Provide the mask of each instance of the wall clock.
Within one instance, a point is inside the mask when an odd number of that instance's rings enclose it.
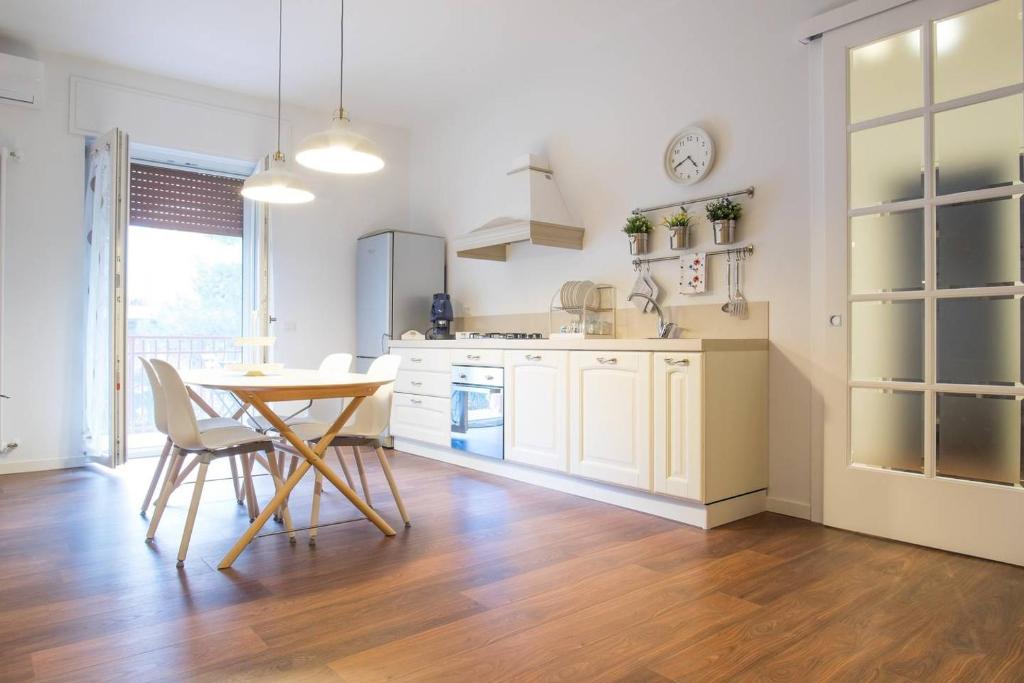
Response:
[[[714,143],[710,135],[704,129],[694,126],[685,129],[673,138],[666,149],[665,158],[665,169],[670,178],[677,183],[688,185],[695,183],[704,178],[711,169],[714,162],[715,150]]]

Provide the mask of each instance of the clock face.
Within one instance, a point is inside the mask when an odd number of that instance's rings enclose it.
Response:
[[[710,171],[714,161],[714,142],[705,130],[697,127],[689,127],[681,132],[670,142],[665,154],[665,163],[666,171],[671,179],[682,184],[691,184],[699,181]]]

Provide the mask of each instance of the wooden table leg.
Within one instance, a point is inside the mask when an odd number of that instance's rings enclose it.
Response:
[[[304,459],[258,516],[219,563],[218,569],[227,569],[267,522],[274,510],[284,504],[291,492],[309,469],[315,467],[361,512],[387,536],[394,536],[396,532],[324,463],[322,455],[365,397],[356,397],[343,411],[313,449],[293,432],[270,407],[256,395],[247,393],[238,397],[248,402],[262,414]]]

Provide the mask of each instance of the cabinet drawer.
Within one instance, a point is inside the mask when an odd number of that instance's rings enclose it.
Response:
[[[449,350],[442,349],[398,348],[391,351],[402,358],[400,370],[450,373]]]
[[[450,399],[395,393],[392,406],[390,432],[393,436],[446,446],[450,446]]]
[[[431,372],[424,372],[408,370],[402,370],[398,374],[395,385],[395,391],[400,393],[430,396],[444,398],[450,398],[450,377],[449,373]]]
[[[503,351],[498,349],[459,349],[452,350],[450,359],[452,365],[473,365],[495,367],[503,366]]]

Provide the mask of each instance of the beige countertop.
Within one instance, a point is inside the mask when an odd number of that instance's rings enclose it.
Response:
[[[766,350],[769,342],[765,339],[729,339],[680,338],[676,339],[557,339],[523,340],[495,339],[435,340],[392,340],[389,347],[398,349],[409,348],[491,349],[526,350],[535,349],[597,351],[648,351],[681,352],[758,350]]]

